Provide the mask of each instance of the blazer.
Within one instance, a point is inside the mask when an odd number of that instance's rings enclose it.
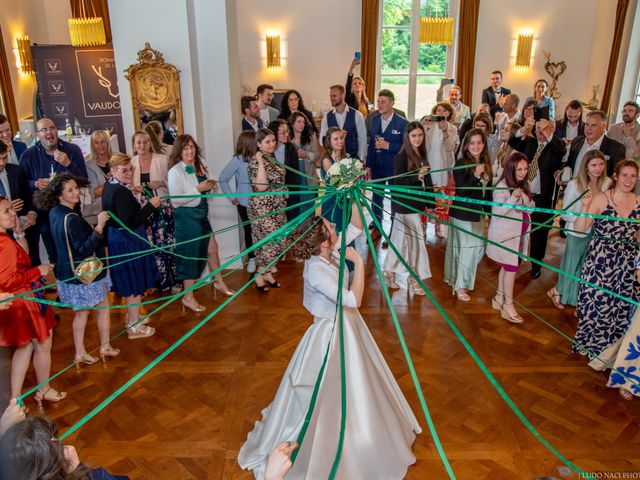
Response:
[[[501,109],[497,103],[496,99],[496,95],[495,95],[491,86],[490,86],[482,90],[482,99],[481,103],[485,103],[489,105],[493,114],[496,111]],[[501,87],[501,92],[503,96],[511,94],[511,90],[505,87]]]
[[[12,200],[19,199],[23,200],[24,204],[22,209],[16,213],[20,216],[26,215],[29,211],[34,211],[34,207],[32,199],[33,194],[29,186],[29,185],[26,173],[23,168],[18,165],[7,163],[5,167],[9,185],[9,192]]]
[[[429,192],[433,192],[433,185],[431,179],[431,175],[427,174],[422,182],[418,177],[418,173],[414,175],[405,175],[394,180],[394,185],[406,186],[419,191]],[[434,202],[434,199],[423,196],[408,199],[404,196],[411,195],[404,192],[398,192],[397,200],[417,210],[423,210],[430,200]],[[395,157],[393,167],[393,175],[396,176],[404,174],[408,172],[408,157],[405,151],[400,151]],[[418,213],[413,210],[402,205],[392,202],[392,212],[402,214],[409,214]]]
[[[458,135],[457,128],[452,123],[448,123],[447,138],[442,141],[440,148],[440,153],[443,163],[443,168],[452,168],[455,162],[455,153],[458,142]],[[437,123],[429,123],[430,126],[425,128],[426,130],[425,140],[427,152],[429,151],[435,131],[438,128]],[[437,172],[433,175],[436,177],[436,184],[438,184],[438,177],[448,176],[450,172]]]
[[[243,115],[242,122],[242,131],[255,131],[254,127],[246,120]],[[259,129],[264,127],[264,123],[262,119],[258,117],[257,122],[258,129]]]
[[[110,181],[105,184],[103,191],[103,207],[105,211],[110,211],[116,216],[129,228],[134,230],[144,222],[149,216],[155,212],[156,209],[149,201],[142,207],[131,190],[119,183],[113,183]],[[114,221],[109,219],[108,228],[122,228]]]
[[[162,181],[167,182],[168,170],[168,158],[164,155],[153,153],[150,168],[150,181]],[[141,179],[140,162],[137,155],[132,158],[131,163],[135,168],[134,174],[133,185],[136,186],[141,186]],[[156,191],[159,196],[163,196],[168,194],[168,189],[165,187],[159,187]]]
[[[200,181],[194,172],[190,174],[186,172],[186,166],[182,161],[172,167],[168,173],[168,189],[170,195],[203,195],[196,189]],[[201,198],[196,197],[194,198],[174,198],[170,199],[171,203],[174,208],[183,207],[196,207],[201,203]],[[208,197],[207,202],[210,205],[212,199]],[[207,178],[209,173],[205,171]]]
[[[461,168],[453,171],[453,174],[456,187],[477,187],[472,189],[457,189],[455,193],[455,197],[463,197],[480,200],[491,200],[491,190],[477,188],[482,186],[481,180],[474,175],[474,165],[467,168]],[[465,202],[456,198],[452,203],[449,213],[450,216],[459,220],[475,222],[479,221],[486,212],[490,210],[491,206]],[[463,159],[457,159],[455,166],[465,165]],[[475,210],[473,211],[462,210],[455,207],[461,207]],[[487,187],[491,187],[490,181]]]
[[[488,232],[488,239],[508,249],[528,255],[529,250],[530,224],[522,235],[522,227],[523,211],[513,209],[514,205],[535,206],[534,202],[523,193],[523,197],[514,197],[512,190],[493,190],[493,202],[507,204],[503,206],[492,205],[492,214],[504,217],[492,216]],[[499,246],[489,242],[486,251],[487,256],[496,262],[508,265],[518,265],[519,259],[518,255]],[[495,186],[502,189],[507,187],[506,182],[502,180]]]
[[[540,179],[540,195],[545,198],[551,199],[554,195],[555,183],[554,173],[562,168],[562,159],[566,151],[564,144],[558,137],[552,136],[551,139],[544,148],[538,160]],[[536,137],[517,137],[514,133],[508,142],[511,147],[527,156],[530,162],[532,160],[538,147],[539,143]]]
[[[23,142],[12,140],[12,144],[13,148],[19,163],[23,153],[27,150],[27,145]]]
[[[102,210],[102,197],[95,197],[94,190],[98,187],[104,184],[107,180],[107,176],[101,168],[97,165],[96,161],[92,159],[88,159],[86,162],[87,174],[88,172],[89,185],[90,203],[84,205],[82,211],[83,217],[90,220],[90,223],[97,223],[97,216]]]
[[[607,165],[607,175],[611,178],[617,163],[625,158],[626,151],[624,145],[610,138],[605,135],[599,149],[604,154]],[[567,165],[574,169],[578,155],[584,144],[586,136],[579,136],[572,141],[567,161]]]
[[[381,130],[381,122],[382,118],[379,113],[372,121],[370,136],[368,143],[368,149],[366,163],[367,167],[371,168],[374,172],[380,176],[392,176],[394,156],[401,150],[404,131],[408,123],[407,119],[394,113],[392,118],[384,133]],[[376,135],[381,136],[389,143],[389,149],[376,152],[375,143],[375,139]]]
[[[368,138],[372,136],[371,129],[374,119],[380,116],[380,112],[378,110],[374,110],[368,114],[365,120],[365,126]],[[394,108],[394,113],[406,119],[406,114],[404,111]]]
[[[65,280],[75,277],[74,269],[82,260],[94,254],[101,258],[106,258],[103,236],[94,230],[88,222],[84,220],[78,208],[73,210],[63,205],[59,205],[50,210],[49,218],[51,233],[56,246],[57,256],[55,267],[56,279]],[[73,266],[70,261],[67,244],[67,237],[75,264]],[[108,274],[104,269],[95,280],[100,280]],[[80,284],[80,280],[74,279],[67,283]],[[65,218],[67,226],[68,238],[65,233]]]
[[[561,139],[565,138],[567,130],[565,122],[563,118],[562,120],[558,121],[556,125],[555,136]],[[578,124],[578,136],[584,136],[584,121],[580,117]]]

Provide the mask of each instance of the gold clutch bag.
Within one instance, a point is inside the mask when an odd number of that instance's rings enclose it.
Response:
[[[82,260],[76,268],[73,258],[67,230],[67,217],[74,214],[72,213],[65,215],[64,224],[64,228],[68,251],[69,259],[74,274],[79,281],[84,284],[90,284],[101,274],[104,267],[103,262],[94,254]]]

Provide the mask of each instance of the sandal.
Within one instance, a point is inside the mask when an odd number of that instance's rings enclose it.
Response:
[[[105,362],[106,364],[106,357],[110,357],[112,358],[117,356],[120,354],[120,350],[109,345],[108,347],[101,347],[99,351],[99,354],[104,364]]]
[[[426,295],[426,293],[421,287],[417,281],[413,278],[411,276],[408,280],[409,287],[409,291],[415,295],[422,296]]]
[[[561,303],[561,295],[554,286],[553,288],[547,291],[546,294],[552,302],[554,307],[558,309],[563,310],[565,309],[565,305]]]
[[[77,369],[80,369],[80,364],[92,365],[98,362],[98,357],[94,357],[85,352],[84,354],[80,355],[75,355],[74,358],[74,362]]]
[[[504,295],[500,294],[496,294],[492,299],[491,301],[491,305],[494,310],[498,310],[498,311],[502,310],[502,307],[504,303]]]
[[[394,289],[398,289],[399,287],[395,280],[395,273],[387,271],[383,271],[383,277],[388,287],[389,288]]]
[[[43,401],[54,403],[60,402],[67,397],[67,392],[59,392],[49,386],[45,389],[39,388],[35,394],[34,398],[39,407],[42,408]]]
[[[155,328],[140,323],[136,325],[130,324],[132,325],[127,325],[127,334],[129,339],[146,338],[155,335]]]
[[[626,401],[630,401],[633,400],[634,395],[628,390],[623,388],[620,388],[619,391],[620,396]]]
[[[502,318],[510,322],[510,323],[519,324],[524,322],[524,319],[518,314],[513,305],[513,303],[504,303],[500,311]]]
[[[454,292],[455,295],[459,300],[467,302],[471,300],[471,298],[468,293],[465,289],[459,289]]]

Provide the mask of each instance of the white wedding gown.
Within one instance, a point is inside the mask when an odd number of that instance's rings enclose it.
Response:
[[[238,461],[242,468],[252,470],[256,479],[263,479],[267,456],[275,446],[284,441],[296,441],[309,407],[315,384],[328,348],[328,357],[310,423],[293,467],[286,479],[327,480],[336,456],[340,434],[341,408],[341,380],[340,339],[336,317],[337,292],[339,272],[334,264],[319,256],[315,256],[305,262],[304,275],[304,305],[314,316],[314,322],[304,335],[289,364],[273,401],[262,413],[263,419],[257,423],[239,452]],[[355,295],[343,287],[343,318],[346,383],[346,423],[343,447],[336,479],[390,480],[403,478],[409,465],[416,463],[411,448],[416,434],[421,432],[420,427],[356,306]],[[362,232],[351,225],[347,231],[347,244]],[[343,284],[347,285],[347,270]]]

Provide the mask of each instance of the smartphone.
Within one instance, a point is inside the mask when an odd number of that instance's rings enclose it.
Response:
[[[550,116],[549,117],[550,113],[549,106],[544,106],[546,107],[535,107],[534,110],[534,119],[536,122],[542,119],[544,119],[549,120]]]
[[[430,119],[431,119],[432,122],[436,122],[445,121],[446,119],[446,117],[445,116],[431,115]]]
[[[360,51],[356,51],[355,54],[355,60],[361,60],[361,53]]]

